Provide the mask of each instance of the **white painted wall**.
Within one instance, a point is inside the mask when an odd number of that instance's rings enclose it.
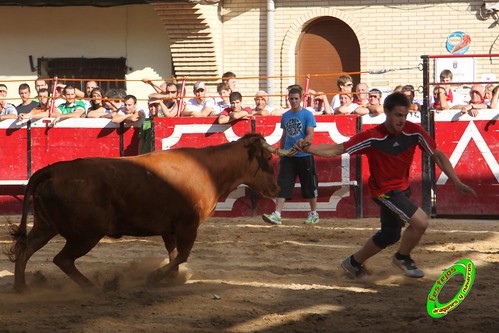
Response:
[[[29,83],[34,96],[34,83],[37,73],[31,72],[28,57],[32,55],[36,66],[36,58],[75,57],[93,58],[98,57],[126,57],[129,69],[127,80],[127,92],[135,95],[140,99],[147,98],[147,94],[153,91],[151,87],[137,80],[144,78],[159,79],[172,77],[170,42],[161,22],[150,4],[106,8],[86,7],[39,8],[31,7],[1,7],[0,46],[0,83],[5,83],[9,89],[9,96],[14,104],[19,104],[17,89],[19,84],[24,82]]]

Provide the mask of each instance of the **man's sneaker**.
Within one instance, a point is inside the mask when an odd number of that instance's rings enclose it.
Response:
[[[317,213],[313,214],[315,213],[310,212],[305,222],[307,224],[317,224],[319,221],[319,214]]]
[[[393,257],[392,264],[400,269],[404,272],[406,276],[414,278],[420,278],[424,276],[424,272],[417,268],[417,267],[414,261],[410,258],[401,260],[396,258],[395,254]]]
[[[263,221],[267,222],[268,223],[276,225],[281,225],[282,223],[282,218],[273,212],[274,213],[268,214],[263,214],[262,217]]]
[[[341,263],[341,267],[345,270],[345,272],[349,274],[355,279],[359,279],[363,278],[366,274],[366,272],[363,265],[359,267],[353,266],[350,261],[351,257],[349,256]]]

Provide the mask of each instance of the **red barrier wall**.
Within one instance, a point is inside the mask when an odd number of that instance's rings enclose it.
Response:
[[[498,121],[499,115],[491,110],[483,110],[477,118],[471,119],[467,115],[462,119],[458,119],[455,114],[436,114],[435,135],[438,146],[448,157],[462,181],[472,186],[478,194],[478,198],[474,199],[467,196],[460,195],[446,176],[437,167],[436,174],[436,190],[437,200],[436,213],[442,215],[499,215],[499,126]]]
[[[139,128],[124,128],[122,132],[119,126],[104,119],[69,119],[59,123],[53,128],[47,128],[42,120],[32,124],[30,141],[26,125],[12,120],[0,121],[0,184],[6,181],[27,180],[28,147],[31,147],[31,167],[32,173],[44,166],[57,161],[89,156],[115,157],[120,155],[120,141],[123,145],[124,156],[137,154]],[[454,215],[499,215],[498,197],[499,173],[498,159],[499,147],[497,140],[499,110],[487,110],[475,118],[459,117],[453,112],[437,114],[435,127],[437,144],[450,158],[459,176],[479,192],[479,200],[459,196],[437,168],[436,197],[437,214]],[[231,126],[215,124],[215,118],[165,118],[155,119],[155,146],[157,150],[190,146],[197,147],[219,144],[235,140],[252,130],[263,134],[269,144],[278,146],[281,135],[280,117],[256,117],[253,130],[250,120],[237,122]],[[331,186],[331,183],[354,181],[357,173],[355,157],[345,156],[328,159],[316,158],[319,180],[319,210],[324,217],[355,217],[355,205],[352,186]],[[252,202],[249,189],[241,187],[222,199],[217,206],[217,216],[234,216],[258,214],[271,211],[275,206],[271,199],[257,197],[256,204]],[[356,116],[321,116],[317,118],[314,143],[344,142],[356,132]],[[22,190],[20,186],[7,186],[3,183],[0,187],[0,213],[19,213],[21,208]],[[301,199],[300,189],[296,188],[293,200],[286,202],[284,216],[303,217],[309,209],[307,201]],[[421,205],[421,153],[416,153],[414,164],[411,170],[411,186],[414,200]],[[377,216],[379,212],[366,189],[363,194],[364,216]],[[382,116],[371,118],[363,116],[363,129],[374,126],[384,120]],[[362,178],[364,188],[369,174],[367,162],[363,160]],[[408,117],[410,121],[419,122],[419,118]]]

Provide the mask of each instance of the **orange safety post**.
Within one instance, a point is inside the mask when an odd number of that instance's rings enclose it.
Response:
[[[48,116],[51,117],[53,110],[53,109],[55,105],[55,95],[57,87],[58,82],[58,78],[57,75],[54,79],[52,93],[51,103],[50,104]]]
[[[308,105],[308,96],[310,80],[310,74],[306,74],[306,80],[304,93],[303,98],[303,106],[305,109]]]
[[[180,93],[178,101],[179,104],[178,107],[177,117],[180,117],[183,110],[184,104],[183,100],[184,100],[185,95],[186,79],[187,78],[183,77],[181,86]]]

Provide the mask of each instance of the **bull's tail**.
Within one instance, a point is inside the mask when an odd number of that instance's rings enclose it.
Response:
[[[24,195],[22,215],[20,224],[18,225],[11,224],[9,227],[9,231],[12,238],[12,244],[10,248],[5,251],[11,262],[16,262],[24,251],[27,245],[26,241],[27,239],[27,221],[31,199],[38,185],[50,177],[52,173],[50,167],[45,167],[34,174],[29,180]]]

